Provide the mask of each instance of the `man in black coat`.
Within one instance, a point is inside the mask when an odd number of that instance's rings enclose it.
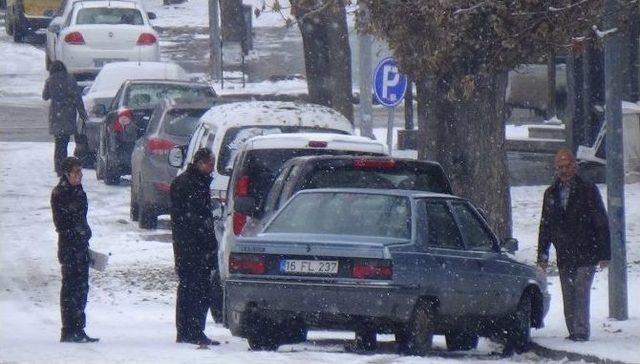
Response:
[[[71,134],[76,134],[76,143],[79,142],[77,126],[77,114],[85,122],[88,117],[84,105],[79,92],[78,84],[71,74],[68,73],[63,63],[59,61],[53,61],[49,69],[50,75],[46,81],[42,96],[44,100],[51,100],[49,111],[49,133],[54,136],[55,147],[54,148],[54,167],[57,174],[61,177],[62,173],[60,166],[61,161],[67,157],[67,149]]]
[[[89,262],[89,243],[92,233],[87,221],[88,200],[81,184],[82,176],[82,169],[80,160],[74,157],[68,157],[62,161],[60,167],[63,174],[58,184],[53,190],[51,196],[51,204],[54,224],[58,233],[58,258],[61,265],[62,283],[60,298],[61,315],[62,319],[61,342],[75,342],[80,343],[95,342],[99,339],[89,337],[84,330],[86,319],[84,311],[86,306],[89,286],[88,278]]]
[[[176,316],[177,342],[204,345],[218,345],[219,343],[208,338],[204,333],[207,313],[213,300],[212,277],[213,269],[217,267],[217,242],[215,236],[210,194],[211,174],[214,168],[214,156],[209,148],[201,148],[195,154],[192,162],[185,172],[176,177],[170,186],[171,216],[175,265],[178,281]]]
[[[548,265],[549,249],[552,244],[555,248],[563,297],[565,321],[569,332],[567,339],[575,341],[588,341],[590,333],[589,316],[590,292],[597,264],[602,269],[606,268],[610,259],[610,240],[607,213],[596,185],[577,176],[576,160],[570,150],[562,149],[555,156],[556,180],[545,192],[539,232],[538,253],[538,265],[545,270]]]

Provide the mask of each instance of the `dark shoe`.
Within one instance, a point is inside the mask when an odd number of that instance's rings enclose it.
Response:
[[[206,346],[211,345],[216,346],[221,344],[217,341],[213,340],[203,335],[202,337],[194,338],[190,338],[178,337],[176,341],[178,343],[187,343],[201,346],[205,345]]]
[[[569,340],[577,342],[584,342],[589,341],[589,338],[584,336],[572,335],[570,335],[564,338],[567,340]]]
[[[64,335],[61,338],[61,342],[82,343],[89,343],[98,342],[100,338],[95,338],[89,337],[83,330],[78,332],[70,334]]]

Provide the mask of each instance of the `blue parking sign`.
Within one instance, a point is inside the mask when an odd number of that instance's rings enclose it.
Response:
[[[373,78],[373,83],[374,93],[379,103],[387,107],[394,107],[401,103],[404,97],[408,83],[406,75],[399,73],[397,65],[395,61],[392,57],[388,57],[381,60],[375,68]]]

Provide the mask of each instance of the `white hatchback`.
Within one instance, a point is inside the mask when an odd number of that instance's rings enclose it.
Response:
[[[95,76],[104,65],[111,62],[134,61],[160,61],[159,36],[149,23],[149,15],[145,12],[143,7],[135,1],[125,0],[75,2],[71,10],[61,24],[50,27],[47,38],[47,62],[58,60],[63,62],[70,73],[80,79]]]

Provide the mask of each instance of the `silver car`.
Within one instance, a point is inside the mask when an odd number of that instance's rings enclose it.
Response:
[[[449,195],[403,190],[345,189],[320,189],[300,191],[281,209],[257,237],[240,238],[230,250],[229,277],[225,282],[225,321],[233,335],[247,338],[250,347],[255,350],[275,350],[281,344],[305,340],[308,328],[352,330],[356,332],[356,345],[365,351],[376,348],[376,333],[394,333],[400,351],[412,355],[424,355],[431,349],[433,334],[444,334],[449,350],[468,350],[477,347],[479,336],[495,337],[504,341],[506,352],[525,351],[529,342],[531,327],[542,327],[549,303],[545,277],[533,267],[516,261],[508,255],[517,249],[516,239],[498,239],[478,212],[468,201]]]
[[[131,199],[130,208],[131,220],[139,222],[139,226],[144,229],[152,229],[157,227],[158,215],[169,213],[169,187],[176,175],[178,170],[167,162],[167,157],[170,149],[177,145],[187,144],[202,115],[214,105],[214,99],[201,100],[173,99],[166,99],[155,108],[150,119],[145,133],[135,144],[131,158]]]

